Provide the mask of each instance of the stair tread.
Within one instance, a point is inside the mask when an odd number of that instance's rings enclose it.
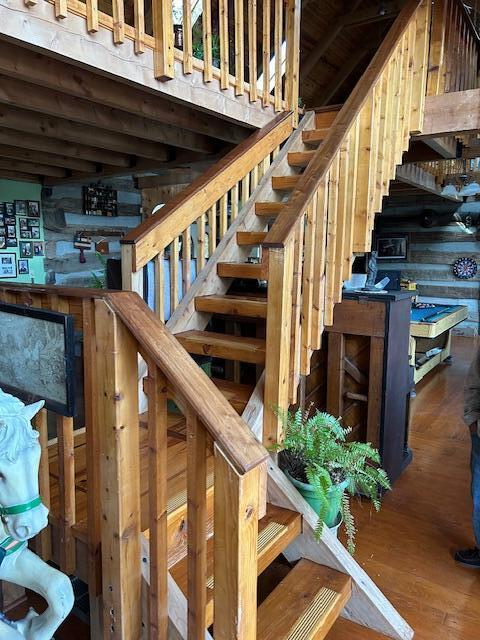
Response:
[[[259,522],[258,553],[257,576],[270,565],[273,560],[301,533],[301,514],[268,504],[266,514]],[[207,626],[213,623],[213,606],[214,584],[213,574],[214,564],[214,536],[207,541]],[[188,584],[187,565],[187,559],[185,558],[171,568],[171,575],[186,596]]]
[[[267,302],[266,298],[250,296],[230,295],[208,295],[206,296],[200,296],[195,298],[195,307],[197,311],[227,315],[261,318],[266,318],[267,308]]]
[[[328,134],[330,128],[317,128],[309,130],[302,132],[302,139],[305,144],[314,145],[320,144],[324,140]]]
[[[279,214],[286,203],[275,201],[271,202],[265,201],[267,202],[257,202],[255,205],[255,211],[256,215],[261,216],[269,216],[271,217]]]
[[[279,584],[261,605],[258,612],[257,640],[320,640],[325,637],[339,615],[351,595],[351,577],[305,559],[301,559],[288,575]]]
[[[306,167],[314,157],[315,151],[311,150],[310,151],[296,152],[290,152],[288,155],[288,162],[290,166],[297,167]]]
[[[290,190],[295,188],[301,176],[299,175],[291,175],[287,176],[272,176],[272,188],[275,190]]]
[[[205,355],[256,364],[263,364],[265,361],[265,353],[266,347],[265,340],[251,337],[244,337],[205,331],[193,330],[175,334],[175,336],[188,352],[198,355]]]
[[[266,279],[266,273],[265,266],[261,263],[249,263],[227,262],[219,262],[217,265],[217,273],[219,277],[234,278],[257,279]]]
[[[244,384],[216,378],[212,378],[212,380],[217,387],[222,393],[236,411],[241,414],[247,405],[254,390],[253,385]]]
[[[262,244],[267,235],[267,232],[254,232],[242,231],[237,233],[236,239],[239,246],[258,245]]]

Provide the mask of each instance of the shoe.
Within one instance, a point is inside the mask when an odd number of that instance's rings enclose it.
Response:
[[[469,549],[457,551],[455,555],[455,561],[461,565],[465,567],[476,569],[480,569],[480,551],[477,547],[473,549]]]

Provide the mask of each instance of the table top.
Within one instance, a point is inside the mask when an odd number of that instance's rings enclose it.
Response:
[[[424,308],[411,308],[411,322],[426,322],[430,323],[438,321],[446,315],[455,312],[459,309],[462,308],[461,305],[435,305],[434,307]]]

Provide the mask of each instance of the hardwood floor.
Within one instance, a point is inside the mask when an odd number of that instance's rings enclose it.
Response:
[[[455,338],[453,346],[453,366],[442,365],[426,377],[417,387],[417,397],[413,400],[410,442],[414,456],[413,462],[396,484],[393,491],[385,497],[382,510],[379,514],[372,514],[368,502],[355,507],[358,529],[356,558],[394,605],[415,630],[415,640],[477,640],[480,636],[480,573],[456,566],[452,555],[457,548],[473,545],[473,538],[470,522],[469,452],[469,435],[462,419],[464,378],[475,348],[473,339]],[[328,636],[328,640],[373,640],[382,637],[340,619]]]

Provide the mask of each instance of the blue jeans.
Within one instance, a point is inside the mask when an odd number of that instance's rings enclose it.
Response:
[[[473,527],[477,548],[480,548],[480,438],[476,432],[472,437],[471,467],[472,481],[471,488],[473,503]]]

